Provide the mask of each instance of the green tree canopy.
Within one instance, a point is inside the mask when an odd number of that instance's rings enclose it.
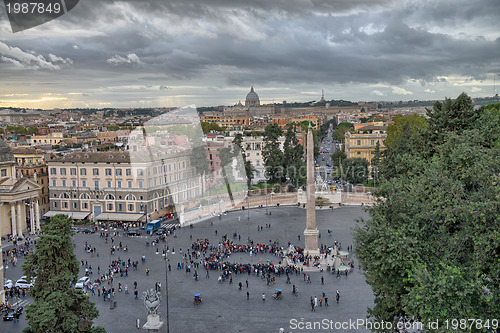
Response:
[[[332,136],[334,140],[338,141],[339,142],[344,143],[345,139],[345,137],[344,135],[346,131],[355,129],[354,128],[354,126],[352,123],[346,122],[341,122],[337,127]]]
[[[36,245],[36,252],[28,256],[22,267],[25,275],[31,278],[36,277],[34,285],[30,292],[35,302],[27,307],[27,317],[29,325],[23,332],[28,333],[58,332],[64,333],[85,332],[106,332],[102,327],[92,327],[92,322],[99,314],[95,306],[82,291],[70,286],[77,281],[79,270],[79,264],[73,252],[73,246],[70,237],[73,233],[71,229],[71,219],[65,215],[59,214],[51,218],[49,223],[41,226],[42,234]]]
[[[422,132],[426,130],[428,126],[428,122],[424,116],[414,114],[409,116],[397,115],[393,118],[394,123],[389,125],[387,129],[387,137],[385,141],[385,147],[392,148],[400,141],[403,134],[403,127],[407,124],[406,130],[411,131],[411,134],[417,134]]]
[[[369,161],[363,158],[347,158],[342,161],[342,178],[350,183],[354,184],[358,184],[367,181],[369,175],[368,171]]]
[[[281,182],[285,180],[284,176],[283,165],[283,153],[280,148],[279,139],[282,134],[282,129],[276,124],[270,124],[265,127],[264,140],[264,146],[262,152],[263,157],[266,170],[265,174],[267,179],[271,183]]]
[[[304,147],[298,143],[295,124],[291,126],[289,126],[285,135],[284,149],[283,160],[283,166],[286,176],[294,187],[300,187],[305,184],[306,178],[306,170],[304,160]]]
[[[500,150],[494,144],[500,135],[491,125],[492,112],[475,111],[468,96],[462,93],[456,101],[447,100],[443,103],[436,103],[427,131],[412,134],[408,123],[404,123],[401,138],[386,150],[387,154],[381,163],[384,175],[376,192],[378,202],[370,211],[370,219],[362,221],[355,233],[356,253],[365,271],[366,280],[371,286],[375,295],[375,306],[368,311],[373,320],[392,322],[414,320],[425,323],[452,318],[475,318],[485,320],[498,317],[500,310],[500,290],[499,286],[500,266],[500,191],[499,183],[500,165]]]

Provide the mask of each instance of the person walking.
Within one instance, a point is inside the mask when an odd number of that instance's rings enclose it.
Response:
[[[326,307],[330,306],[328,304],[328,298],[326,295],[324,298],[325,307]]]
[[[321,283],[323,286],[324,282],[324,278],[325,277],[321,276]]]
[[[246,294],[247,300],[249,300],[249,294],[248,290]]]
[[[136,290],[134,290],[135,299],[137,300],[138,298],[138,291]]]
[[[264,303],[265,299],[265,293],[262,293],[262,300]]]
[[[311,311],[315,311],[314,300],[312,296],[310,297]]]
[[[336,295],[336,302],[339,303],[340,295],[340,293],[338,289],[337,288]]]
[[[317,308],[318,306],[318,299],[316,295],[314,298],[314,307]]]

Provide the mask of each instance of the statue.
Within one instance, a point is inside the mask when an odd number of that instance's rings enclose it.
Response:
[[[144,302],[144,304],[148,310],[148,315],[157,315],[157,310],[160,304],[161,296],[159,293],[152,289],[148,291],[144,292],[142,298]]]

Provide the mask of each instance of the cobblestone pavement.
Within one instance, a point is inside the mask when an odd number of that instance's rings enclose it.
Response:
[[[233,284],[217,282],[217,271],[210,271],[210,277],[205,279],[205,271],[200,268],[198,282],[184,271],[175,269],[176,263],[181,260],[180,249],[188,250],[192,241],[206,237],[213,243],[217,243],[224,234],[238,243],[245,243],[249,236],[255,243],[265,243],[279,239],[280,244],[286,246],[287,242],[304,247],[305,210],[297,207],[274,207],[269,208],[270,215],[266,215],[265,208],[251,209],[248,220],[247,210],[234,212],[199,223],[192,228],[182,228],[176,232],[176,237],[169,237],[168,244],[170,252],[168,256],[173,271],[169,272],[169,316],[170,332],[219,332],[223,333],[244,332],[258,332],[273,333],[284,327],[284,332],[366,332],[362,327],[352,325],[353,321],[366,319],[367,308],[373,305],[373,295],[357,265],[357,261],[352,253],[349,258],[355,260],[355,271],[339,279],[327,272],[310,272],[312,283],[306,284],[301,275],[291,277],[291,284],[286,284],[285,276],[277,277],[275,285],[267,286],[265,281],[254,275],[237,275],[233,277]],[[98,265],[103,273],[112,260],[120,258],[140,261],[138,271],[130,271],[128,277],[117,277],[114,281],[115,290],[120,281],[123,287],[127,284],[130,294],[116,292],[117,307],[113,309],[100,297],[90,295],[90,299],[96,303],[101,315],[94,323],[103,327],[110,333],[138,332],[135,322],[139,319],[141,329],[146,319],[146,310],[141,299],[135,301],[133,293],[134,280],[138,283],[139,296],[147,289],[154,288],[155,282],[161,282],[163,299],[159,310],[161,320],[165,321],[165,261],[161,254],[164,245],[145,247],[146,240],[151,241],[154,237],[146,236],[134,237],[116,236],[114,244],[121,242],[128,247],[128,252],[117,251],[112,257],[108,252],[112,242],[107,243],[97,234],[86,235],[79,233],[74,236],[75,252],[79,261],[86,260],[93,269],[92,279],[96,279]],[[361,207],[343,207],[339,208],[317,210],[317,226],[321,233],[320,244],[330,245],[337,239],[345,250],[352,242],[352,229],[355,225],[354,219],[369,216]],[[277,264],[279,258],[272,255],[259,255],[251,257],[244,253],[234,253],[227,260],[233,262],[249,263],[270,260]],[[0,332],[18,333],[27,325],[23,313],[20,323],[0,322]],[[311,312],[310,296],[322,297],[323,292],[327,295],[329,306],[322,306]],[[5,277],[14,281],[23,274],[19,266],[7,269]],[[85,242],[99,251],[99,258],[84,251]],[[197,292],[201,293],[204,302],[200,305],[193,305],[193,294]],[[271,298],[275,288],[283,289],[283,300],[277,300]],[[298,297],[294,297],[291,292],[294,283],[299,290]],[[337,288],[340,292],[340,302],[336,304],[335,295]],[[269,223],[272,228],[266,228],[257,232],[257,226],[264,226]],[[318,329],[305,329],[315,321]],[[241,240],[232,238],[234,231],[241,236]],[[333,236],[327,236],[327,229],[333,229]],[[238,284],[241,280],[244,289],[239,291]],[[142,263],[140,257],[146,255],[146,262]],[[249,288],[245,287],[245,279],[249,279]],[[80,276],[84,276],[84,267],[81,266]],[[261,294],[266,293],[266,300],[262,301]],[[150,273],[146,277],[145,269],[149,267]],[[28,297],[22,300],[28,303],[32,300]],[[250,299],[245,298],[248,290]],[[324,276],[324,286],[320,283]],[[161,331],[167,332],[164,325]]]

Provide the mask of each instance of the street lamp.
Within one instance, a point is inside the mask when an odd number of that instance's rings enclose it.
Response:
[[[168,237],[165,233],[165,246],[164,250],[165,256],[165,280],[166,300],[166,333],[169,333],[169,312],[168,293],[168,254],[167,249]]]

